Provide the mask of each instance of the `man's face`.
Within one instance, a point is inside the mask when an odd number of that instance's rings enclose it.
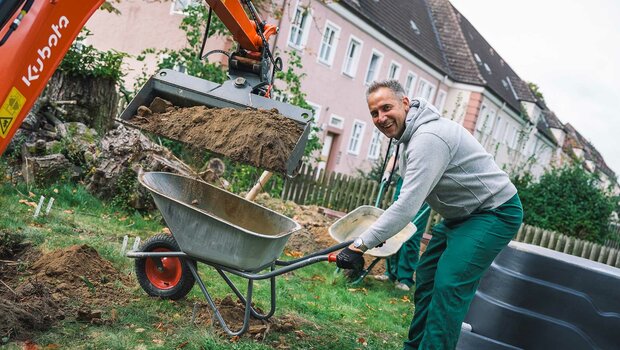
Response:
[[[390,88],[380,88],[369,95],[367,99],[368,107],[374,124],[387,138],[400,138],[405,130],[405,121],[406,115],[409,109],[409,100],[406,96],[399,100]]]

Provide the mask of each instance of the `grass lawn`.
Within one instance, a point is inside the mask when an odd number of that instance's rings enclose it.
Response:
[[[43,349],[71,348],[76,349],[337,349],[400,349],[408,328],[413,308],[412,295],[395,290],[391,284],[377,282],[370,278],[355,286],[348,285],[342,275],[334,273],[336,266],[322,262],[276,277],[277,308],[273,320],[292,320],[294,326],[288,330],[276,329],[267,332],[258,340],[250,336],[230,338],[221,334],[219,325],[211,325],[206,322],[192,323],[192,312],[195,303],[199,303],[201,312],[208,316],[205,298],[196,285],[186,299],[175,302],[148,297],[138,285],[133,272],[133,261],[120,254],[123,237],[128,234],[130,247],[137,236],[143,240],[162,231],[163,227],[158,212],[147,215],[132,214],[118,210],[89,195],[82,187],[75,185],[60,185],[42,189],[31,189],[4,183],[0,187],[0,228],[12,234],[20,234],[45,253],[78,244],[86,244],[96,249],[101,257],[110,261],[117,270],[131,278],[128,288],[128,301],[102,309],[105,324],[97,325],[77,321],[74,315],[68,315],[46,331],[36,333],[30,340]],[[233,294],[215,270],[203,264],[199,264],[201,274],[207,287],[214,298],[220,299]],[[38,202],[40,195],[56,198],[50,215],[33,219],[33,208],[19,200]],[[254,302],[265,311],[269,308],[269,281],[255,282]],[[25,344],[1,335],[6,349],[21,349]],[[239,285],[244,293],[246,280],[233,278]]]

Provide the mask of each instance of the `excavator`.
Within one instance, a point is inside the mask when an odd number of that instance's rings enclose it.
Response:
[[[309,123],[311,111],[270,98],[275,72],[282,69],[282,59],[274,57],[268,43],[269,38],[278,31],[277,27],[261,20],[254,4],[249,0],[205,0],[209,8],[209,14],[214,13],[230,31],[237,46],[228,56],[228,80],[221,84],[202,79],[172,70],[161,70],[151,77],[119,117],[121,122],[130,119],[142,105],[147,105],[157,97],[165,99],[178,106],[185,107],[200,105],[219,108],[230,107],[234,108],[277,109],[279,113],[299,124],[304,131],[287,159],[284,174],[291,176],[297,173],[301,165],[301,160],[311,127]],[[15,133],[81,30],[93,13],[103,4],[105,0],[68,1],[64,0],[0,0],[0,155],[4,152]]]

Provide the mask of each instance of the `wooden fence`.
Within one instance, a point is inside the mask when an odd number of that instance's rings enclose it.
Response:
[[[516,241],[532,244],[595,261],[619,268],[620,268],[620,250],[595,243],[586,241],[572,237],[553,231],[546,230],[523,224],[514,239]]]
[[[348,212],[362,205],[375,205],[376,199],[378,195],[380,187],[379,183],[376,181],[345,175],[340,173],[319,171],[315,168],[304,164],[299,174],[294,178],[287,178],[284,184],[281,196],[282,200],[290,200],[303,205],[313,204],[339,211]],[[383,196],[379,206],[384,209],[388,207],[392,202],[392,198],[394,194],[394,186],[390,186],[387,191]]]
[[[304,165],[298,176],[286,180],[283,187],[281,198],[285,200],[290,200],[303,205],[313,204],[339,211],[348,212],[362,205],[374,205],[379,191],[379,182],[345,175],[339,173],[319,171],[308,165]],[[578,239],[553,231],[546,230],[523,224],[513,240],[536,245],[599,262],[612,266],[620,268],[620,250],[611,242],[607,242],[603,245]],[[384,209],[391,205],[395,187],[391,185],[383,196],[379,206]],[[432,223],[438,222],[438,215],[434,214],[429,219],[428,230]]]

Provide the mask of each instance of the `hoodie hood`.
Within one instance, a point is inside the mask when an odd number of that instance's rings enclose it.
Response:
[[[409,141],[417,129],[422,125],[431,121],[439,119],[440,115],[439,111],[426,100],[422,98],[418,98],[411,101],[410,108],[407,114],[405,122],[406,127],[404,133],[398,141],[397,144],[405,143]]]

